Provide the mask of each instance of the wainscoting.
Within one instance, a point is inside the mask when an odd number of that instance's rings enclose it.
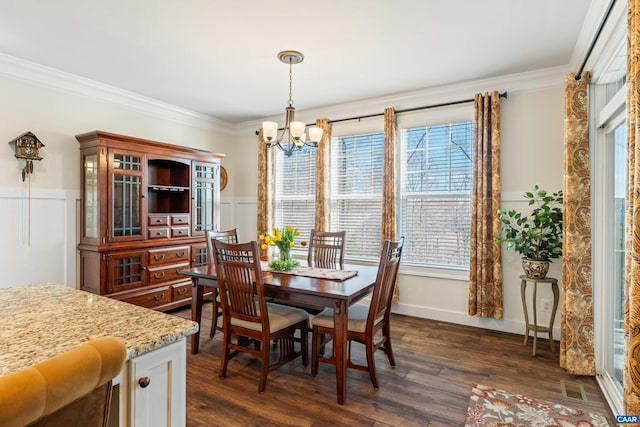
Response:
[[[22,188],[0,189],[0,235],[2,236],[0,248],[0,258],[2,262],[2,275],[0,279],[0,288],[40,281],[49,281],[75,287],[77,282],[75,267],[76,263],[77,207],[78,191],[46,190],[31,191],[30,198],[28,187],[25,183]]]

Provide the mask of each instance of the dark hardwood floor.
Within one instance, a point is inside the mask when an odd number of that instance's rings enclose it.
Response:
[[[284,366],[269,374],[266,390],[263,394],[258,393],[259,362],[247,355],[241,354],[229,362],[227,377],[223,380],[218,378],[220,366],[221,331],[213,339],[209,339],[211,307],[205,303],[199,354],[193,356],[188,348],[187,367],[187,426],[463,426],[472,383],[477,383],[606,415],[613,426],[613,419],[599,392],[594,378],[568,375],[558,364],[558,353],[551,353],[546,339],[538,339],[537,357],[532,357],[532,339],[525,348],[522,336],[400,315],[392,315],[392,340],[397,367],[390,368],[385,354],[379,350],[376,360],[380,389],[373,389],[367,372],[348,370],[347,400],[345,405],[336,404],[335,371],[333,366],[321,363],[317,377],[312,377],[299,360]],[[561,389],[561,380],[584,384],[588,402],[565,398]],[[361,345],[353,344],[354,358],[364,363],[364,352]],[[171,312],[183,318],[190,318],[190,308]]]

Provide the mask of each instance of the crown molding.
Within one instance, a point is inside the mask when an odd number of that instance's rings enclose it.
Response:
[[[353,102],[333,105],[311,110],[296,110],[296,119],[311,123],[317,118],[326,118],[335,120],[358,115],[364,115],[380,113],[387,107],[391,106],[399,110],[472,98],[476,93],[497,90],[501,92],[507,91],[509,95],[531,91],[564,86],[564,76],[572,69],[567,65],[490,78],[428,88],[375,98],[370,98]],[[235,133],[244,134],[258,130],[262,125],[262,120],[284,121],[284,114],[277,116],[272,116],[261,119],[239,123],[233,126]]]
[[[227,134],[238,135],[253,132],[260,128],[263,120],[284,120],[280,115],[234,124],[209,116],[159,101],[128,91],[8,55],[0,52],[0,74],[22,81],[60,90],[74,94],[100,100],[183,124],[206,128]],[[485,79],[470,81],[406,92],[375,98],[371,98],[309,110],[296,111],[296,118],[310,123],[321,117],[332,119],[379,113],[391,105],[398,110],[471,98],[475,93],[493,90],[506,91],[510,94],[562,86],[565,74],[571,71],[570,66],[561,66]]]
[[[35,84],[94,99],[115,104],[122,107],[192,126],[201,127],[225,133],[233,133],[233,127],[228,123],[219,119],[169,104],[125,90],[82,77],[5,54],[0,52],[0,74],[12,78],[25,82]]]

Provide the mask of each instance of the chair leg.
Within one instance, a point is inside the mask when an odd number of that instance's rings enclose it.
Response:
[[[312,338],[311,361],[311,375],[315,377],[317,375],[318,367],[318,357],[319,345],[320,338],[317,326],[313,326],[312,333]]]
[[[303,365],[306,368],[308,365],[308,328],[305,324],[300,330],[301,340],[301,349]]]
[[[229,359],[229,342],[230,338],[225,335],[223,342],[223,345],[221,361],[221,366],[219,374],[219,378],[223,379],[226,375],[227,367]]]
[[[391,342],[390,333],[389,322],[387,322],[387,323],[383,328],[383,333],[385,341],[384,348],[385,352],[387,355],[389,362],[392,367],[396,367],[395,359],[393,353]]]
[[[319,354],[320,356],[324,356],[327,341],[326,340],[326,334],[320,334],[319,337],[320,348],[319,349]]]
[[[210,334],[210,338],[214,337],[216,332],[219,314],[218,313],[218,308],[217,295],[218,291],[214,287],[212,306],[213,311],[212,314],[212,320]]]
[[[375,360],[374,355],[373,343],[365,340],[367,364],[369,373],[374,389],[378,391],[378,382],[376,372]]]
[[[258,392],[262,393],[265,391],[268,372],[269,371],[270,355],[270,345],[262,345],[261,358],[261,365],[259,385]]]

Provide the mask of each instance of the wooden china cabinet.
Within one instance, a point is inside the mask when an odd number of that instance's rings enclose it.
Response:
[[[80,143],[81,159],[81,182],[80,289],[146,307],[164,311],[191,303],[191,279],[177,273],[178,270],[207,263],[205,231],[219,229],[219,176],[220,162],[224,155],[180,146],[98,131],[75,136]]]

